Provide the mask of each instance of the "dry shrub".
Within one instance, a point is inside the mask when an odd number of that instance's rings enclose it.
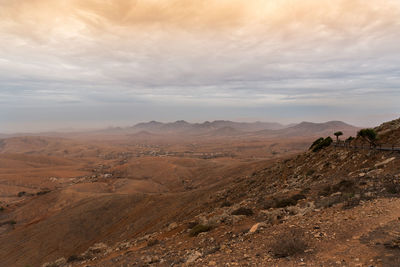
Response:
[[[282,258],[286,257],[299,255],[303,253],[307,249],[308,245],[304,239],[304,234],[302,230],[296,229],[291,229],[286,232],[282,233],[275,237],[273,242],[271,246],[271,251],[274,257],[278,258]]]
[[[400,184],[398,184],[394,181],[393,180],[391,181],[386,182],[384,186],[386,190],[389,194],[394,194],[392,195],[400,193]]]
[[[275,208],[284,208],[290,206],[295,206],[297,204],[297,200],[292,198],[284,198],[280,199],[276,199],[275,202]]]
[[[221,208],[233,206],[231,205],[233,204],[227,201],[225,201],[221,204]]]
[[[360,198],[350,198],[348,199],[344,202],[344,203],[342,207],[342,209],[351,209],[359,205],[360,203]]]
[[[193,237],[198,235],[199,234],[203,232],[207,232],[211,230],[212,228],[211,226],[199,224],[197,225],[190,230],[189,235],[189,236]]]
[[[306,195],[305,195],[301,193],[300,194],[296,194],[290,197],[283,197],[271,199],[267,199],[263,201],[262,206],[264,209],[277,208],[283,208],[291,206],[295,206],[299,200],[306,199]]]
[[[230,214],[235,215],[239,215],[252,216],[254,214],[252,210],[248,208],[241,207],[237,209]]]
[[[151,239],[147,242],[147,246],[149,247],[154,246],[158,244],[159,244],[159,240],[157,239]]]
[[[68,257],[67,262],[68,263],[79,261],[84,260],[84,258],[80,256],[76,255],[70,255],[72,256]]]

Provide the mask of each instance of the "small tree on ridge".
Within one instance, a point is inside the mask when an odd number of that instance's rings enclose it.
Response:
[[[342,136],[343,134],[343,132],[339,131],[337,132],[334,133],[334,134],[336,137],[336,141],[339,142],[339,136]]]

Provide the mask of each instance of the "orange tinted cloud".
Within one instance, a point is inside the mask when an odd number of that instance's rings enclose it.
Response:
[[[346,30],[348,28],[372,27],[376,24],[390,26],[400,14],[400,6],[399,1],[363,0],[226,0],[120,0],[116,1],[94,0],[15,0],[0,2],[0,12],[2,24],[7,20],[33,31],[36,29],[45,31],[71,24],[78,30],[79,26],[100,29],[100,30],[115,26],[124,27],[143,27],[148,26],[165,28],[172,27],[189,30],[195,29],[215,30],[246,26],[256,23],[264,25],[268,29],[279,30],[280,28],[301,26],[312,27],[319,25],[332,29]]]

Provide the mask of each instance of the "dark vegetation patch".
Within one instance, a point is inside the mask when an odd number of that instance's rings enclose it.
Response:
[[[159,244],[159,240],[157,239],[152,239],[148,241],[147,244],[148,247],[151,247],[156,245]]]
[[[42,190],[36,193],[37,196],[44,195],[51,192],[51,190],[47,189],[43,189],[45,190]]]
[[[187,223],[188,229],[193,229],[196,225],[197,227],[198,223],[194,221],[189,222]]]
[[[242,207],[239,208],[235,210],[230,214],[235,215],[239,215],[252,216],[254,214],[252,210],[248,208]]]
[[[389,241],[384,243],[385,248],[392,249],[400,249],[400,236],[399,236]]]
[[[198,235],[199,234],[203,232],[207,232],[211,230],[212,228],[211,226],[199,224],[197,225],[190,230],[189,235],[189,236],[193,237]]]
[[[307,171],[306,175],[308,176],[312,176],[315,172],[315,170],[313,169],[311,169]]]
[[[83,257],[76,255],[72,255],[68,257],[67,262],[69,263],[83,260]]]
[[[293,206],[297,205],[298,201],[304,199],[306,199],[306,195],[302,192],[294,195],[290,197],[280,197],[271,199],[267,199],[262,202],[262,208],[264,209],[277,208],[284,208],[289,206]],[[307,188],[309,189],[305,191],[309,191],[311,189]]]
[[[271,246],[271,252],[274,257],[279,258],[283,258],[291,256],[295,256],[303,254],[308,247],[307,243],[304,239],[304,233],[300,230],[296,229],[292,229],[288,231],[276,236]]]
[[[315,201],[315,204],[316,208],[320,209],[321,208],[327,208],[331,207],[336,204],[341,203],[346,200],[344,198],[342,195],[338,195],[340,196],[334,196],[322,198]]]
[[[324,186],[319,192],[319,195],[322,196],[327,196],[331,194],[332,194],[332,187],[330,185],[326,185],[328,186]]]
[[[309,149],[310,150],[311,150],[322,142],[323,142],[324,138],[323,137],[319,137],[321,138],[316,139],[312,144]]]
[[[338,183],[333,185],[328,185],[322,188],[318,193],[318,195],[324,197],[319,199],[315,202],[316,208],[327,208],[331,207],[336,204],[343,203],[342,209],[350,209],[359,205],[361,200],[369,200],[373,198],[371,195],[366,194],[358,187],[354,181],[348,180],[343,180]]]
[[[7,224],[11,225],[15,225],[16,223],[16,221],[14,220],[7,220],[9,221],[0,222],[0,226],[7,225]]]
[[[398,194],[400,193],[400,184],[398,183],[393,179],[393,180],[386,181],[384,185],[385,189],[388,193],[393,195]]]
[[[278,208],[282,208],[290,206],[295,206],[297,204],[297,200],[290,198],[284,198],[282,199],[277,199],[275,203],[275,207]]]
[[[296,201],[303,200],[301,199],[306,199],[306,196],[304,194],[300,193],[298,194],[296,194],[291,197],[291,199],[295,200]]]
[[[263,206],[264,209],[277,208],[283,208],[291,206],[296,206],[298,201],[302,199],[306,199],[307,198],[305,194],[301,193],[300,194],[296,194],[290,197],[283,197],[271,199],[268,199],[264,201]]]
[[[272,208],[276,207],[275,206],[275,199],[267,199],[265,200],[261,199],[260,202],[262,208],[266,210]]]
[[[329,185],[325,186],[320,190],[319,195],[322,196],[328,196],[334,193],[339,192],[348,192],[355,193],[359,191],[359,189],[355,184],[353,181],[347,180],[343,180],[338,183],[334,185]]]
[[[344,209],[351,209],[359,205],[360,203],[360,198],[352,197],[353,198],[348,198],[348,199],[344,201],[344,203],[342,207]]]
[[[311,190],[311,188],[309,187],[305,188],[299,193],[305,195],[309,193]]]
[[[231,204],[229,201],[225,201],[221,204],[221,208],[225,207],[229,207],[232,206],[232,202]]]
[[[17,194],[18,197],[22,197],[28,194],[24,191],[22,191]]]
[[[318,139],[314,141],[310,148],[313,152],[317,152],[321,150],[326,147],[329,147],[332,143],[333,141],[331,137],[326,137],[325,139],[321,137],[321,138]]]

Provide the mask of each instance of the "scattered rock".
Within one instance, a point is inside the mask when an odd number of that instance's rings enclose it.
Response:
[[[373,166],[377,167],[380,167],[385,165],[396,159],[397,158],[394,157],[387,159],[382,162],[378,163]]]
[[[175,222],[174,222],[170,224],[169,225],[167,229],[167,231],[170,231],[176,229],[178,226],[179,225]]]
[[[194,252],[188,256],[187,261],[186,259],[186,263],[193,263],[198,259],[201,257],[202,257],[202,253],[201,253],[197,251]]]
[[[257,223],[255,224],[250,228],[249,233],[254,233],[258,232],[261,228],[266,226],[266,224],[264,223]]]
[[[67,262],[67,260],[63,257],[61,258],[60,258],[53,262],[43,264],[42,267],[60,267],[64,266]]]

